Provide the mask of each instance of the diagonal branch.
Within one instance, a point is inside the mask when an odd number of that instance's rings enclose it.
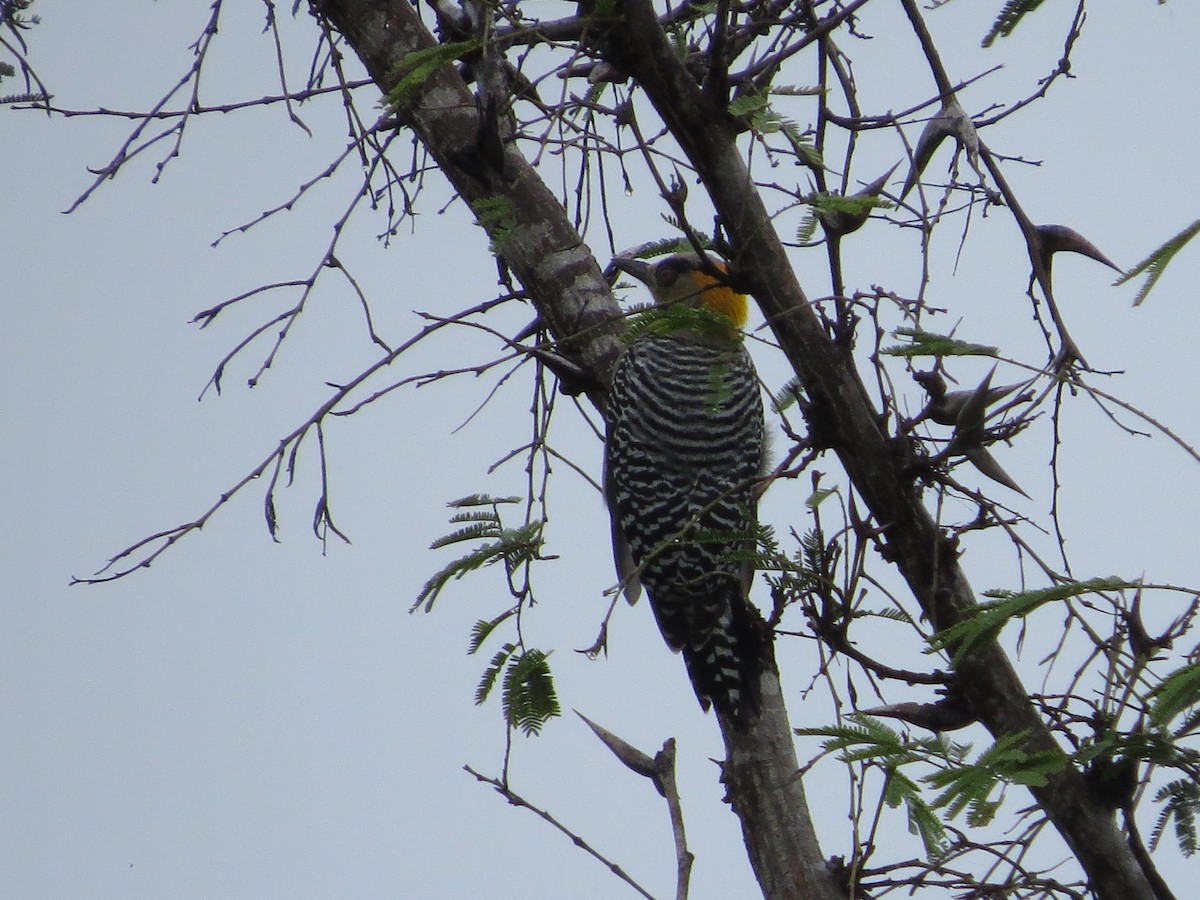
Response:
[[[897,565],[928,618],[940,628],[958,622],[975,607],[974,592],[957,560],[957,553],[940,532],[903,461],[914,453],[907,437],[889,439],[849,356],[830,339],[796,280],[767,211],[749,175],[723,110],[712,108],[667,41],[648,2],[620,3],[621,19],[605,32],[598,47],[608,61],[640,83],[701,178],[729,236],[735,270],[751,288],[812,402],[810,417],[818,420],[851,479],[881,527],[887,557]],[[1154,894],[1115,822],[1088,788],[1081,772],[1067,764],[1032,791],[1080,861],[1099,897],[1109,900],[1152,900]],[[993,642],[962,656],[956,665],[956,681],[977,716],[996,737],[1025,733],[1027,751],[1061,750],[1030,700],[1006,654]]]

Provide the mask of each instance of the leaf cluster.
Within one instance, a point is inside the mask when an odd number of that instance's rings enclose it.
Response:
[[[431,542],[430,549],[477,541],[483,542],[463,556],[449,563],[427,580],[409,611],[424,606],[424,612],[430,612],[442,590],[451,580],[458,580],[468,573],[502,561],[507,574],[511,575],[518,566],[537,558],[542,542],[543,520],[533,520],[514,528],[504,527],[499,512],[499,505],[521,502],[517,497],[496,498],[478,494],[451,502],[447,506],[468,509],[451,517],[450,523],[463,526]]]
[[[448,564],[426,582],[410,611],[423,606],[426,612],[431,611],[440,592],[450,581],[460,579],[468,573],[502,562],[510,584],[517,569],[539,557],[544,520],[532,520],[514,528],[505,527],[500,512],[502,506],[522,503],[519,497],[495,497],[485,494],[475,494],[450,502],[449,507],[463,510],[450,517],[450,524],[462,526],[432,542],[431,549],[466,543],[480,542],[466,554]],[[475,693],[476,705],[484,703],[500,682],[502,711],[507,726],[529,735],[538,734],[548,720],[561,715],[547,653],[537,649],[525,647],[522,640],[505,642],[493,656],[482,674]],[[521,607],[520,602],[492,619],[477,621],[472,629],[468,653],[477,653],[499,625],[518,614]]]
[[[502,684],[501,698],[502,712],[508,727],[519,730],[528,735],[537,735],[549,720],[560,716],[561,712],[548,660],[549,654],[537,649],[520,650],[515,643],[507,642],[495,653],[477,685],[474,702],[480,706],[489,698],[498,681]]]
[[[756,136],[763,137],[773,134],[782,134],[799,160],[811,167],[823,167],[821,154],[810,138],[795,121],[776,112],[770,105],[768,92],[763,91],[746,92],[733,100],[728,107],[728,114],[743,121]],[[793,93],[802,93],[796,89]]]
[[[910,341],[907,345],[903,344],[895,345],[881,350],[883,354],[904,358],[931,356],[935,357],[958,356],[983,356],[996,357],[1000,355],[997,347],[967,342],[948,336],[922,330],[918,328],[898,328],[892,333],[895,337]]]
[[[394,109],[403,110],[413,103],[424,85],[437,69],[481,49],[484,45],[482,40],[474,40],[440,43],[430,47],[407,54],[398,64],[392,75],[396,82],[387,95],[387,104]]]
[[[645,308],[631,319],[625,340],[631,342],[644,335],[668,335],[683,331],[689,331],[701,334],[708,334],[734,341],[742,341],[741,333],[727,316],[703,306],[693,307],[678,303],[665,306],[654,305]]]
[[[1174,258],[1200,231],[1200,218],[1169,239],[1115,282],[1114,285],[1121,285],[1142,274],[1147,275],[1133,302],[1136,307],[1143,302],[1161,277],[1166,267]]]
[[[1042,4],[1043,0],[1007,0],[1004,6],[990,29],[982,40],[982,46],[986,48],[992,46],[997,37],[1008,37],[1026,15],[1036,9]]]
[[[810,243],[815,237],[817,224],[822,221],[834,222],[865,219],[873,210],[893,208],[891,202],[872,194],[856,195],[849,195],[827,192],[817,192],[805,198],[810,210],[796,230],[796,240],[801,243]]]
[[[999,590],[985,592],[985,596],[993,598],[990,602],[980,603],[969,615],[953,625],[939,631],[930,638],[930,652],[952,650],[956,660],[979,644],[995,638],[1003,627],[1012,620],[1022,618],[1048,603],[1091,593],[1137,589],[1137,583],[1113,576],[1060,584],[1040,589],[1022,592]]]
[[[910,832],[920,837],[927,854],[934,859],[945,852],[949,844],[945,824],[964,814],[968,825],[980,828],[992,822],[1002,803],[992,795],[1009,783],[1030,786],[1045,785],[1047,776],[1068,766],[1068,757],[1057,751],[1030,751],[1022,748],[1026,734],[1005,735],[970,760],[971,745],[952,742],[941,735],[916,739],[905,737],[874,717],[858,714],[850,716],[846,724],[797,730],[798,735],[824,738],[823,751],[838,754],[842,762],[882,768],[886,777],[881,799],[889,808],[905,807]],[[932,767],[934,771],[917,776],[908,774],[914,767]],[[926,796],[927,790],[938,791],[931,799]]]

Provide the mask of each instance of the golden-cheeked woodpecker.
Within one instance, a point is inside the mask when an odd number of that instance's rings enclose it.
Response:
[[[627,598],[634,603],[644,585],[663,637],[674,652],[682,651],[689,676],[704,710],[713,704],[730,720],[741,724],[757,712],[764,625],[746,599],[755,567],[745,557],[754,550],[753,532],[757,522],[755,492],[765,456],[764,415],[758,379],[740,332],[747,319],[747,299],[711,272],[725,267],[710,256],[709,272],[697,254],[677,254],[649,263],[618,257],[613,264],[648,285],[658,307],[681,305],[699,314],[664,315],[634,339],[618,360],[606,412],[605,491],[613,522],[614,556]]]

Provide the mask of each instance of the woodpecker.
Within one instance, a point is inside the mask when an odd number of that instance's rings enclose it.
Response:
[[[629,603],[635,603],[644,585],[661,633],[671,650],[681,652],[700,704],[707,711],[712,704],[737,725],[757,714],[765,626],[747,599],[754,564],[729,557],[753,549],[756,522],[755,480],[762,472],[765,453],[764,413],[757,376],[740,331],[747,319],[747,299],[711,272],[714,265],[723,274],[726,266],[714,260],[707,266],[696,254],[678,254],[650,263],[618,257],[613,264],[647,285],[658,307],[680,306],[703,311],[695,315],[665,316],[633,340],[617,362],[606,412],[605,492],[612,520],[614,558]]]

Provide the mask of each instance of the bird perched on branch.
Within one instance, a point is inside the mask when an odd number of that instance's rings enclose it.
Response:
[[[740,332],[747,319],[747,298],[729,286],[724,263],[688,252],[649,262],[617,257],[613,264],[648,286],[656,303],[647,320],[634,325],[634,338],[617,363],[606,411],[605,491],[612,518],[615,561],[627,599],[634,603],[644,585],[663,637],[672,650],[682,652],[690,678],[704,710],[712,704],[734,723],[745,723],[759,708],[759,680],[766,655],[765,626],[747,598],[754,569],[757,477],[761,476],[765,451],[764,415],[758,379]]]

